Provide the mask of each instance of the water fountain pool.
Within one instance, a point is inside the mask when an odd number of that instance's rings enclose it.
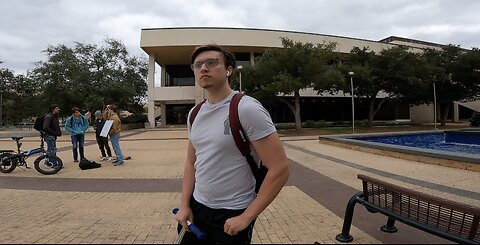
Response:
[[[342,143],[398,152],[403,153],[451,160],[465,162],[480,163],[480,129],[463,129],[461,130],[438,131],[440,130],[431,131],[411,132],[349,135],[321,136],[320,139],[325,139]]]

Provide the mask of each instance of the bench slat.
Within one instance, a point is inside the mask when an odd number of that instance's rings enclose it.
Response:
[[[427,225],[433,229],[439,230],[480,243],[479,219],[480,215],[480,208],[473,206],[441,198],[398,186],[364,175],[358,175],[358,178],[362,180],[364,189],[363,191],[365,201],[419,223]]]

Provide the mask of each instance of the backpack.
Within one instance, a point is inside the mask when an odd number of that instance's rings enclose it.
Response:
[[[41,116],[40,116],[35,119],[34,126],[33,126],[35,130],[40,131],[44,131],[43,126],[46,114]]]
[[[90,127],[88,120],[85,116],[81,115],[79,116],[82,118],[82,122],[85,124],[88,124]],[[73,126],[73,116],[69,117],[70,119],[70,128],[74,127]],[[85,121],[86,119],[87,121],[87,122]]]
[[[250,142],[240,122],[238,111],[238,106],[240,99],[245,95],[242,93],[238,93],[233,96],[229,109],[229,122],[234,140],[237,147],[241,153],[246,159],[248,163],[255,178],[256,182],[255,192],[258,193],[260,187],[263,182],[268,171],[268,169],[260,161],[260,166],[259,168],[253,157],[250,153]],[[195,106],[191,113],[189,122],[191,127],[192,127],[194,120],[198,113],[201,107],[205,102],[205,100]]]
[[[94,161],[90,160],[80,160],[79,164],[79,168],[82,170],[92,169],[96,168],[100,168],[101,166],[102,165]]]

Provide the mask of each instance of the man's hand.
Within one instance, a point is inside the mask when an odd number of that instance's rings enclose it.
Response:
[[[179,224],[180,223],[188,232],[191,232],[187,224],[187,220],[188,220],[192,223],[194,223],[193,219],[193,215],[192,210],[188,207],[181,207],[175,216],[175,218]]]
[[[254,220],[249,218],[244,215],[240,215],[240,216],[233,217],[227,220],[226,221],[224,227],[224,232],[232,236],[237,235],[240,231],[245,230],[248,226],[248,225]]]

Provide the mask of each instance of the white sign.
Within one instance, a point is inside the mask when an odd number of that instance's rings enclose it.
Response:
[[[109,132],[112,126],[113,122],[113,120],[106,120],[104,125],[100,134],[100,136],[105,137],[109,136],[108,135],[108,131]]]

